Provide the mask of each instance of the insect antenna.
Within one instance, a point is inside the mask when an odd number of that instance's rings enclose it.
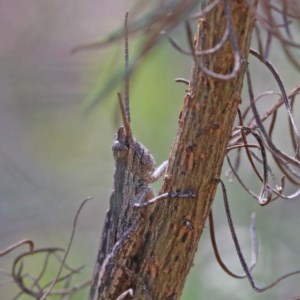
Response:
[[[121,93],[118,93],[118,97],[121,113],[122,118],[124,127],[125,129],[126,134],[128,139],[132,139],[132,134],[130,125],[126,112],[126,107],[125,107],[123,99]]]
[[[124,43],[125,53],[125,88],[124,86],[125,92],[124,90],[125,95],[124,99],[126,116],[129,124],[131,120],[130,115],[129,95],[129,81],[130,77],[129,68],[129,56],[128,37],[128,16],[129,12],[127,11],[125,15],[124,27],[125,45]]]
[[[124,101],[121,93],[118,93],[118,97],[121,113],[123,123],[127,138],[132,140],[132,134],[130,124],[130,115],[129,94],[129,65],[128,34],[128,16],[129,12],[127,11],[125,15],[124,26],[124,35],[125,39],[124,46],[125,60],[124,89]]]

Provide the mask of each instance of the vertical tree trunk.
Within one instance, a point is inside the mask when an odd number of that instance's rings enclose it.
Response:
[[[241,61],[240,69],[232,79],[228,80],[215,79],[204,74],[196,63],[193,67],[190,83],[179,118],[179,125],[176,138],[169,159],[169,166],[164,181],[161,193],[172,191],[189,189],[195,192],[196,196],[193,200],[175,199],[167,199],[157,205],[148,226],[148,237],[141,251],[144,259],[141,263],[141,270],[138,276],[147,282],[153,299],[179,299],[187,276],[191,267],[200,237],[214,198],[216,187],[215,178],[219,178],[231,133],[238,106],[241,101],[241,92],[252,32],[255,19],[253,11],[244,0],[232,0],[230,9],[232,25],[238,45]],[[198,29],[195,39],[195,50],[202,50],[214,47],[221,39],[225,30],[228,26],[222,0],[219,5],[203,18],[198,21]],[[199,63],[205,65],[208,69],[220,74],[227,74],[232,72],[234,67],[234,59],[232,42],[227,41],[217,53],[200,58]],[[136,295],[133,299],[143,299]]]
[[[196,58],[193,68],[189,86],[179,118],[179,125],[176,138],[169,159],[169,165],[165,176],[161,193],[190,190],[194,192],[195,198],[189,200],[181,199],[166,199],[155,205],[154,210],[150,217],[145,218],[145,227],[142,240],[138,254],[132,254],[130,263],[134,262],[134,274],[128,274],[130,280],[124,281],[115,279],[108,288],[113,291],[113,295],[122,295],[116,299],[152,299],[156,300],[179,299],[187,276],[191,267],[200,237],[214,198],[216,187],[215,179],[219,178],[236,113],[241,100],[241,91],[254,21],[253,5],[251,9],[245,0],[222,1],[199,21],[195,41],[195,50],[204,50],[212,48],[222,39],[225,31],[229,29],[229,36],[226,42],[217,52]],[[200,65],[218,74],[232,74],[231,79],[226,80],[208,76],[201,70]],[[122,272],[128,272],[126,266],[114,266]],[[132,296],[125,292],[132,289]],[[124,262],[124,252],[120,251]],[[117,256],[115,262],[122,261]],[[240,61],[240,66],[235,63]],[[126,256],[131,254],[126,251]]]

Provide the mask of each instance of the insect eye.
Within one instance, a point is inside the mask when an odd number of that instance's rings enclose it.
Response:
[[[128,152],[128,148],[127,146],[123,144],[118,141],[115,141],[112,146],[112,150],[115,157],[125,157]]]

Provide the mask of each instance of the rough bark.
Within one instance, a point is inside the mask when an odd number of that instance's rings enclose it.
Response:
[[[245,0],[231,0],[232,25],[238,44],[239,51],[243,61],[239,70],[231,80],[222,80],[210,77],[204,74],[199,67],[199,62],[211,70],[220,74],[227,74],[231,72],[234,66],[234,57],[232,44],[229,40],[215,53],[198,59],[198,63],[194,64],[189,86],[179,118],[177,135],[169,159],[169,165],[165,176],[161,193],[190,190],[196,194],[194,199],[166,199],[156,204],[153,213],[145,221],[144,239],[134,260],[136,273],[129,276],[134,283],[133,296],[125,295],[119,299],[153,299],[157,300],[174,299],[179,299],[187,276],[192,265],[197,246],[213,201],[217,185],[215,179],[219,178],[227,146],[238,107],[240,103],[242,86],[249,49],[254,20],[253,10],[249,8]],[[198,28],[195,40],[195,50],[212,48],[220,41],[227,26],[223,0],[204,18],[198,20]],[[120,295],[133,286],[113,286],[116,295]],[[116,281],[118,285],[122,285],[122,281]]]
[[[238,43],[240,55],[244,60],[239,71],[232,80],[222,80],[209,77],[203,73],[197,65],[193,66],[190,83],[179,118],[177,135],[169,159],[169,166],[164,181],[161,193],[172,191],[189,189],[195,192],[196,196],[193,200],[175,199],[167,199],[157,205],[148,226],[148,238],[145,242],[141,251],[143,259],[138,276],[147,282],[147,286],[153,299],[179,299],[187,276],[192,265],[195,252],[214,198],[216,187],[215,179],[219,178],[238,107],[241,101],[241,92],[254,21],[253,11],[244,0],[233,0],[231,4],[232,24]],[[224,12],[224,5],[220,4],[205,17],[198,22],[198,30],[195,40],[195,49],[208,49],[213,47],[221,38],[226,27],[226,20]],[[205,56],[205,64],[207,68],[221,74],[231,73],[234,63],[233,49],[228,41],[216,54]],[[137,295],[133,299],[144,299]]]

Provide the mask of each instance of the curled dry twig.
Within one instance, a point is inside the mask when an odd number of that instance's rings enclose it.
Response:
[[[213,214],[211,209],[209,216],[209,228],[212,246],[214,251],[214,254],[218,263],[225,272],[232,277],[238,279],[242,279],[247,277],[246,273],[242,274],[236,274],[229,269],[223,261],[219,252],[215,235],[214,224]],[[251,241],[252,248],[251,255],[251,263],[249,269],[251,273],[255,267],[257,263],[258,257],[258,247],[256,229],[256,218],[255,214],[252,214],[251,219],[250,229]],[[225,212],[229,214],[229,218],[231,218],[231,213],[229,209]]]
[[[236,251],[241,264],[247,278],[252,288],[257,292],[263,292],[273,287],[283,280],[295,275],[300,274],[300,270],[298,270],[284,274],[277,279],[271,283],[263,287],[259,287],[255,281],[251,273],[255,265],[251,264],[250,268],[245,259],[240,246],[237,235],[235,231],[235,227],[231,216],[225,185],[222,180],[218,179],[217,178],[216,182],[221,184],[221,188],[222,190],[225,209],[228,223]],[[257,244],[256,247],[257,249]]]
[[[14,298],[14,300],[25,294],[37,300],[45,299],[49,295],[69,296],[77,292],[90,285],[90,280],[86,281],[70,286],[72,278],[82,270],[83,266],[76,268],[70,267],[66,262],[73,240],[79,215],[81,210],[87,201],[92,198],[88,198],[83,201],[78,209],[74,219],[72,231],[66,251],[62,248],[52,247],[34,249],[33,241],[29,240],[23,240],[0,252],[1,256],[5,255],[17,248],[25,244],[29,244],[29,250],[18,255],[13,261],[11,275],[14,283],[16,284],[20,291]],[[29,259],[38,259],[38,255],[44,255],[43,262],[40,267],[41,268],[38,274],[29,273],[25,267],[25,262]],[[45,282],[45,278],[49,267],[52,267],[55,260],[59,265],[59,270],[55,278],[49,282]],[[53,290],[57,283],[63,283],[66,288]],[[63,251],[64,255],[58,255]],[[64,274],[61,273],[65,270]]]
[[[82,202],[77,211],[74,219],[72,231],[68,245],[63,258],[58,272],[55,278],[48,289],[47,290],[43,295],[40,300],[42,300],[46,299],[46,296],[50,294],[51,290],[52,290],[59,279],[65,264],[65,262],[69,253],[74,237],[77,223],[79,215],[83,207],[87,202],[88,201],[92,199],[93,198],[87,198]]]
[[[32,253],[34,249],[34,242],[32,240],[28,239],[23,239],[25,240],[21,240],[14,244],[0,251],[0,257],[5,255],[20,247],[20,246],[28,244],[29,248],[29,253]]]

